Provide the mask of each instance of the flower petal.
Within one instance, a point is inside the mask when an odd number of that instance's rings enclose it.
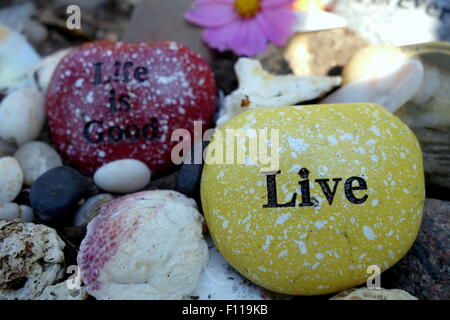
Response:
[[[198,25],[202,27],[216,27],[223,26],[234,21],[239,18],[236,12],[235,13],[233,2],[226,0],[212,1],[214,0],[200,0],[194,3],[193,7],[184,13],[184,18],[190,22]]]
[[[216,49],[220,51],[224,51],[230,49],[230,45],[231,41],[235,38],[240,31],[240,23],[236,22],[221,27],[213,28],[209,28],[204,30],[202,36],[203,40],[211,47]]]
[[[285,45],[288,39],[293,33],[293,26],[295,22],[295,15],[293,11],[289,9],[281,8],[283,9],[279,9],[265,10],[261,11],[255,18],[260,28],[264,33],[269,40],[275,44],[279,46]]]
[[[295,0],[261,0],[261,7],[264,9],[269,8],[273,9],[284,6],[284,7],[288,7],[290,8],[293,4]]]
[[[253,19],[248,19],[239,21],[239,31],[236,35],[232,40],[230,44],[230,48],[238,55],[243,56],[254,56],[265,51],[268,42],[267,38],[264,33],[260,28],[258,23]]]

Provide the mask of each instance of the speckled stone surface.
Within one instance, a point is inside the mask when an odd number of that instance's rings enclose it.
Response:
[[[375,264],[386,270],[403,257],[416,239],[422,217],[424,198],[424,178],[421,150],[416,138],[403,122],[380,106],[368,104],[342,104],[255,109],[239,115],[220,128],[223,133],[228,129],[257,129],[266,128],[279,130],[279,173],[271,178],[260,170],[266,167],[246,159],[243,164],[212,164],[212,150],[207,158],[202,177],[201,189],[202,203],[209,230],[217,247],[230,264],[250,280],[270,290],[283,293],[305,295],[332,293],[359,285],[368,279],[367,267]],[[361,188],[353,191],[354,199],[348,192],[349,177],[361,179],[350,185]],[[269,180],[274,178],[277,183],[270,192]],[[236,149],[245,152],[245,143],[238,143]],[[213,140],[207,149],[219,145],[218,138]],[[318,184],[318,178],[329,187]],[[335,194],[331,200],[327,195],[331,192]],[[309,184],[305,179],[309,172]],[[309,198],[306,185],[310,187]]]
[[[102,41],[87,44],[73,50],[65,56],[56,69],[47,93],[46,104],[49,127],[54,145],[65,159],[69,159],[72,165],[84,173],[91,174],[102,165],[115,160],[130,158],[142,161],[156,174],[165,172],[174,165],[171,159],[171,149],[178,141],[171,141],[172,132],[177,129],[186,129],[193,137],[194,121],[201,121],[205,129],[210,126],[216,106],[216,87],[210,67],[199,55],[188,48],[174,42],[115,43]]]
[[[433,199],[427,199],[425,205],[423,221],[419,235],[413,246],[406,256],[397,264],[392,268],[381,275],[381,283],[393,288],[399,288],[407,291],[421,299],[434,300],[450,300],[450,282],[449,284],[450,273],[450,202]]]

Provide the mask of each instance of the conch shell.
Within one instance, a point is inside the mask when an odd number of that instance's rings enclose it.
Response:
[[[264,107],[273,107],[291,105],[317,98],[326,93],[336,86],[340,85],[341,81],[341,77],[319,76],[300,77],[293,75],[275,75],[268,72],[263,69],[259,61],[246,58],[240,58],[235,65],[235,71],[238,79],[239,85],[238,89],[225,97],[224,108],[220,111],[217,125],[218,127],[238,114],[249,109]]]

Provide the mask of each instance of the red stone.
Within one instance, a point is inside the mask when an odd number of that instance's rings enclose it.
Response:
[[[172,147],[178,142],[171,142],[172,131],[179,128],[187,129],[194,138],[194,121],[202,121],[204,130],[211,125],[216,105],[216,88],[212,72],[208,64],[198,54],[183,46],[174,42],[118,43],[101,41],[84,45],[71,51],[57,66],[47,93],[46,102],[47,116],[53,142],[61,155],[82,172],[92,174],[97,168],[110,161],[127,158],[137,159],[145,162],[154,173],[161,173],[172,167],[171,154]]]

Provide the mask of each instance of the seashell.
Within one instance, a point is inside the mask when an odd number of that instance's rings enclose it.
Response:
[[[38,225],[31,223],[25,223],[17,219],[12,221],[0,220],[0,233],[2,236],[2,242],[0,248],[0,259],[3,263],[0,272],[0,300],[4,299],[9,300],[20,300],[37,299],[47,287],[52,285],[60,279],[63,275],[64,254],[63,250],[65,245],[55,230],[43,225]],[[25,279],[25,283],[18,289],[17,282]]]
[[[389,64],[380,70],[368,74],[363,77],[356,80],[341,88],[320,102],[325,104],[342,103],[360,103],[367,102],[379,104],[392,112],[394,112],[408,101],[415,95],[422,84],[423,78],[423,67],[421,62],[413,59],[408,59]]]
[[[340,77],[319,76],[299,77],[292,74],[286,75],[275,75],[268,72],[263,69],[259,61],[246,58],[240,58],[235,65],[235,71],[238,79],[239,85],[238,89],[226,97],[225,96],[224,107],[220,112],[217,124],[218,127],[238,114],[247,110],[262,107],[275,107],[288,105],[292,105],[317,98],[329,91],[342,82]]]
[[[421,144],[424,158],[425,171],[431,183],[450,189],[450,44],[443,42],[434,42],[402,47],[402,51],[409,56],[417,58],[421,61],[424,66],[424,80],[422,85],[416,95],[395,113],[411,128],[418,138]]]
[[[90,222],[93,218],[99,214],[100,210],[105,204],[114,199],[113,195],[107,194],[99,194],[90,198],[84,202],[75,215],[74,220],[74,226],[78,226],[86,224]]]
[[[330,300],[418,300],[417,298],[411,295],[407,292],[403,290],[397,289],[376,289],[361,288],[357,289],[352,289],[346,290],[330,298]]]
[[[45,57],[40,61],[36,64],[31,67],[29,71],[30,76],[34,81],[37,88],[42,91],[46,92],[50,82],[52,75],[60,61],[64,58],[64,56],[68,54],[72,48],[66,48],[68,49],[63,49],[51,54],[51,55]]]
[[[10,92],[18,88],[31,86],[31,82],[27,75],[27,70],[39,61],[40,57],[37,53],[24,37],[18,33],[4,26],[0,25],[0,59],[1,63],[0,68],[0,91]]]

